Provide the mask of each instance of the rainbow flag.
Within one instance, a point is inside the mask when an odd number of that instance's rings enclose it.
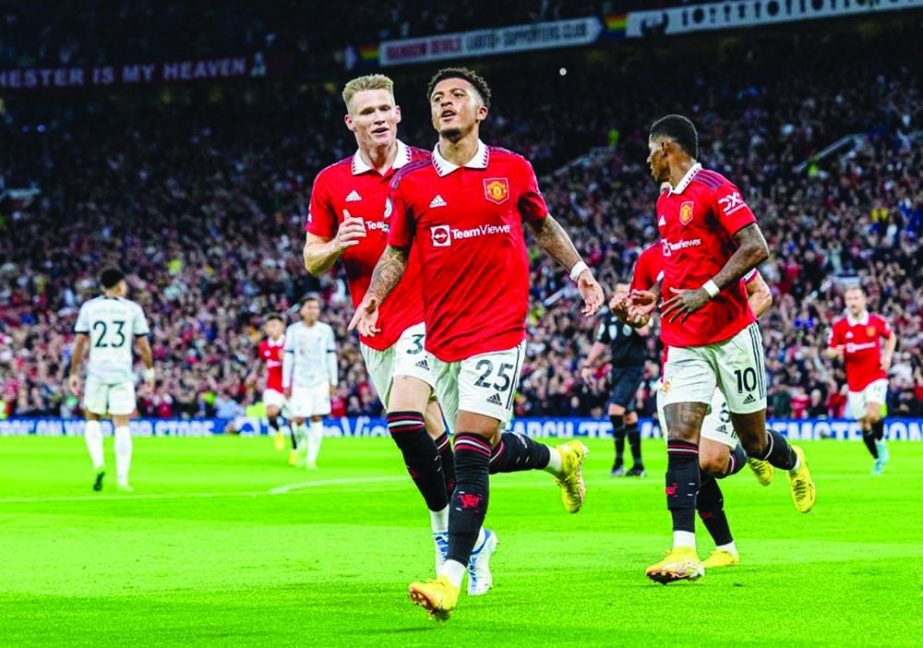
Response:
[[[376,61],[379,57],[379,47],[376,43],[372,45],[367,45],[360,47],[358,51],[360,58],[364,61]]]
[[[608,15],[603,19],[608,33],[609,38],[624,38],[627,24],[627,14],[615,14],[611,15]]]

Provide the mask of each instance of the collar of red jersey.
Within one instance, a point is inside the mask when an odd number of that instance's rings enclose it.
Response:
[[[271,338],[272,337],[267,338],[268,344],[270,347],[283,346],[284,344],[284,335],[275,340]]]
[[[397,154],[392,168],[397,169],[407,164],[411,161],[411,153],[409,147],[400,140],[396,140],[397,148]],[[363,158],[360,150],[357,150],[352,159],[351,171],[353,175],[360,175],[375,170]]]
[[[846,316],[848,324],[851,326],[861,325],[866,326],[869,322],[869,314],[866,310],[863,315],[860,319],[855,319],[847,312]]]
[[[687,187],[691,182],[693,178],[702,168],[701,163],[695,163],[686,173],[677,185],[671,189],[670,194],[682,194]]]
[[[462,166],[473,169],[487,169],[489,158],[489,148],[480,140],[478,140],[478,146],[474,157]],[[441,155],[437,143],[433,153],[433,163],[440,177],[446,176],[462,167],[446,160]]]

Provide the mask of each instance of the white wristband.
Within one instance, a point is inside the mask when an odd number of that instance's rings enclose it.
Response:
[[[570,276],[571,280],[576,282],[583,271],[588,269],[587,264],[581,260],[572,267],[570,271]]]
[[[720,290],[713,280],[708,280],[702,287],[708,294],[710,298],[714,298],[720,291]]]
[[[152,382],[154,381],[156,374],[154,366],[144,370],[143,374],[145,381]]]

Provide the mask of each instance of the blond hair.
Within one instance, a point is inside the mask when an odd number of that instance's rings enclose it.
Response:
[[[369,90],[385,90],[393,96],[393,81],[387,76],[380,74],[371,74],[358,77],[351,80],[346,83],[342,92],[342,98],[349,111],[351,99],[359,92]]]

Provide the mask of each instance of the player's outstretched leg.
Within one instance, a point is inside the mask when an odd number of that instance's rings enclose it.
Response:
[[[480,434],[460,432],[455,435],[456,487],[450,504],[449,525],[449,547],[446,560],[436,580],[410,583],[409,596],[414,603],[426,609],[431,616],[439,620],[447,619],[456,606],[461,585],[471,554],[474,549],[487,511],[489,498],[489,466],[492,448],[489,440]]]
[[[804,451],[799,447],[790,445],[783,435],[765,427],[765,409],[748,414],[738,414],[731,412],[732,425],[737,432],[749,456],[766,461],[773,466],[787,471],[794,503],[798,512],[807,513],[813,508],[816,498],[816,487],[806,461]]]
[[[739,556],[729,526],[727,518],[723,505],[723,497],[717,480],[709,475],[704,475],[697,499],[697,508],[701,519],[716,545],[715,551],[702,562],[705,568],[734,566],[739,564]]]
[[[490,473],[514,472],[538,469],[545,470],[556,477],[556,482],[561,489],[562,499],[565,510],[571,513],[577,513],[585,502],[586,486],[582,474],[582,466],[588,451],[585,445],[578,441],[572,441],[552,448],[519,434],[506,432],[501,435],[500,441],[493,450],[490,465]]]
[[[85,441],[93,466],[94,476],[93,491],[102,491],[103,480],[105,473],[103,439],[100,420],[87,420],[85,428]]]

